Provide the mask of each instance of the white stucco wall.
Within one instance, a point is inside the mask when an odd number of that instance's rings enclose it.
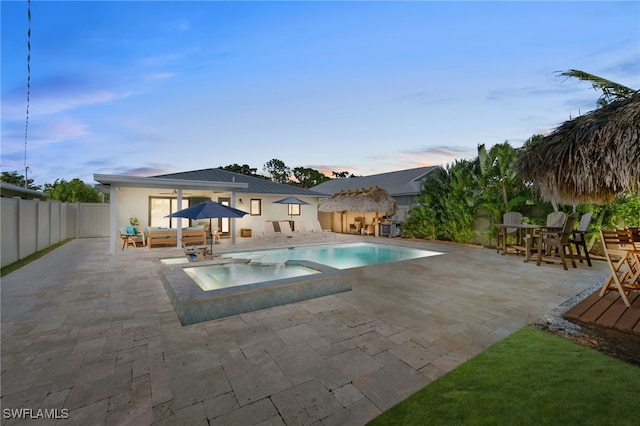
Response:
[[[262,199],[262,214],[255,216],[248,214],[241,218],[231,220],[236,222],[231,227],[236,237],[240,237],[240,229],[261,229],[264,222],[271,221],[290,220],[287,204],[277,204],[273,202],[286,197],[282,195],[277,196],[271,195],[239,193],[234,196],[230,192],[226,193],[185,190],[185,199],[190,197],[209,198],[217,202],[219,198],[231,198],[233,207],[250,213],[250,199]],[[130,217],[137,217],[143,230],[149,225],[149,196],[169,196],[161,194],[171,192],[170,188],[166,190],[122,187],[116,189],[116,233],[118,228],[128,225]],[[314,221],[318,219],[318,207],[317,198],[312,197],[296,196],[310,204],[301,206],[301,216],[292,216],[292,220],[299,220]],[[182,227],[189,226],[189,220],[183,220]],[[213,227],[217,227],[217,223],[214,218]]]

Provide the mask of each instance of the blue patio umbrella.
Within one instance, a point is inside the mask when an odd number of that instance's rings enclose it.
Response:
[[[240,218],[249,213],[214,201],[205,201],[194,206],[178,211],[164,217],[177,217],[195,220],[200,219],[209,219],[210,224],[209,228],[211,240],[211,250],[213,244],[211,220],[213,218]]]
[[[272,202],[274,203],[292,205],[294,204],[299,205],[308,205],[309,203],[292,196],[279,200]],[[287,211],[291,212],[291,208],[289,206]],[[290,216],[290,220],[292,220],[292,213]]]

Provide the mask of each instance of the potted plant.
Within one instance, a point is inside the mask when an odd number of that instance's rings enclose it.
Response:
[[[129,225],[127,228],[127,234],[132,235],[134,235],[138,234],[138,230],[139,222],[137,218],[138,217],[130,217],[129,220]]]

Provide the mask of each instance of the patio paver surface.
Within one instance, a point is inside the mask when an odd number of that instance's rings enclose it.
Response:
[[[353,291],[182,327],[160,280],[160,258],[181,256],[176,248],[129,249],[109,255],[107,238],[76,239],[1,279],[1,409],[30,409],[33,416],[40,409],[68,410],[68,419],[50,420],[37,424],[234,425],[281,424],[292,425],[361,425],[493,344],[605,278],[608,272],[604,261],[564,271],[561,266],[524,263],[522,257],[497,255],[495,250],[449,244],[370,237],[365,240],[442,251],[444,255],[353,269]],[[239,239],[238,249],[266,246],[272,242]],[[32,421],[3,418],[2,424],[26,424]],[[362,240],[358,237],[337,235],[334,242]],[[215,248],[221,251],[232,249],[223,243]]]

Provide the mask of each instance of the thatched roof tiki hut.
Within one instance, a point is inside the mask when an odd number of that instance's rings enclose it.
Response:
[[[570,204],[581,203],[597,203],[604,204],[613,200],[624,191],[640,192],[640,91],[628,98],[615,101],[604,107],[566,122],[550,134],[524,152],[518,160],[517,167],[518,174],[522,179],[535,183],[539,188],[542,196],[547,200]]]
[[[359,190],[349,190],[338,192],[322,202],[318,209],[323,212],[341,212],[341,232],[344,232],[342,217],[346,211],[367,213],[365,212],[376,212],[376,220],[379,213],[390,214],[395,214],[398,208],[395,200],[391,197],[387,191],[381,188],[375,186],[368,189],[363,188]],[[376,228],[376,235],[379,235],[379,230]]]

